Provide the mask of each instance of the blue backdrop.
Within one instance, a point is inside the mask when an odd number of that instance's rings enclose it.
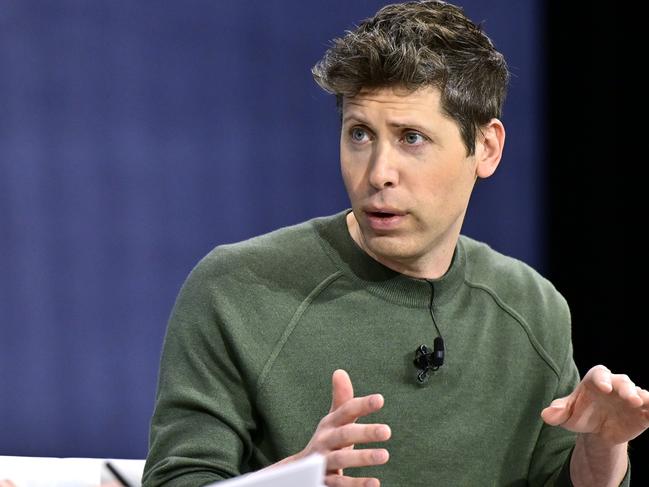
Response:
[[[193,265],[216,244],[231,242],[348,206],[338,169],[338,119],[333,98],[321,92],[311,79],[310,68],[321,56],[330,40],[389,2],[376,0],[281,1],[193,0],[170,2],[119,0],[86,2],[82,0],[4,0],[0,12],[0,455],[144,457],[155,390],[159,353],[170,308],[181,283]],[[542,20],[536,1],[468,0],[462,3],[472,19],[480,21],[510,62],[513,78],[504,118],[508,131],[505,157],[496,176],[478,187],[464,232],[544,270],[543,196],[544,189],[542,109],[543,105]]]

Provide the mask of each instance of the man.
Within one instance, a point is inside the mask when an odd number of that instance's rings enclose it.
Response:
[[[475,180],[493,175],[501,157],[506,133],[500,118],[508,76],[506,64],[484,33],[453,6],[436,1],[387,6],[334,44],[313,71],[317,83],[337,96],[342,115],[341,168],[353,209],[236,244],[216,248],[193,270],[176,302],[165,341],[157,402],[151,429],[151,447],[144,475],[144,486],[197,486],[320,452],[327,460],[327,486],[362,486],[477,485],[628,485],[627,442],[649,427],[649,392],[635,386],[629,378],[596,366],[580,381],[572,357],[568,306],[551,284],[528,267],[459,234]],[[434,342],[433,352],[419,345]]]

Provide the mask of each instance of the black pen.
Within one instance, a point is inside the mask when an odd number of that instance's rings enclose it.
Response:
[[[110,461],[106,461],[106,463],[105,464],[107,468],[119,483],[124,487],[132,487],[131,485],[119,471],[115,468]]]

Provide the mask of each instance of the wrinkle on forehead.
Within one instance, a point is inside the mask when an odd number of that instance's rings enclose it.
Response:
[[[351,107],[366,108],[371,108],[371,105],[376,105],[384,107],[394,112],[406,112],[412,114],[418,114],[439,116],[448,121],[451,121],[459,130],[459,125],[441,106],[441,92],[437,87],[431,86],[425,86],[413,91],[402,86],[396,86],[373,89],[363,89],[356,96],[343,98],[342,113]]]
[[[382,120],[391,126],[402,127],[416,126],[426,128],[429,135],[439,135],[440,131],[461,137],[459,124],[441,108],[441,92],[437,87],[427,86],[413,91],[402,87],[390,87],[367,90],[362,90],[356,96],[344,98],[342,118],[343,124],[349,120],[359,120],[368,122],[378,114],[383,113],[375,121]]]
[[[408,105],[416,105],[421,104],[423,98],[427,98],[432,94],[438,106],[442,95],[440,90],[434,87],[428,86],[420,88],[416,90],[411,90],[401,86],[394,87],[390,87],[371,89],[363,89],[356,95],[352,97],[344,97],[344,102],[355,105],[359,105],[364,102],[391,103],[397,104],[402,103]]]

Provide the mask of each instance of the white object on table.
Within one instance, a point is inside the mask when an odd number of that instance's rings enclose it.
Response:
[[[18,487],[97,487],[101,484],[116,480],[105,466],[107,460],[114,466],[133,487],[140,487],[145,460],[88,458],[31,457],[19,456],[0,456],[0,479],[9,479]]]
[[[325,465],[324,456],[317,454],[312,454],[304,459],[283,465],[261,471],[255,472],[229,480],[216,482],[205,487],[323,487],[325,471]]]

